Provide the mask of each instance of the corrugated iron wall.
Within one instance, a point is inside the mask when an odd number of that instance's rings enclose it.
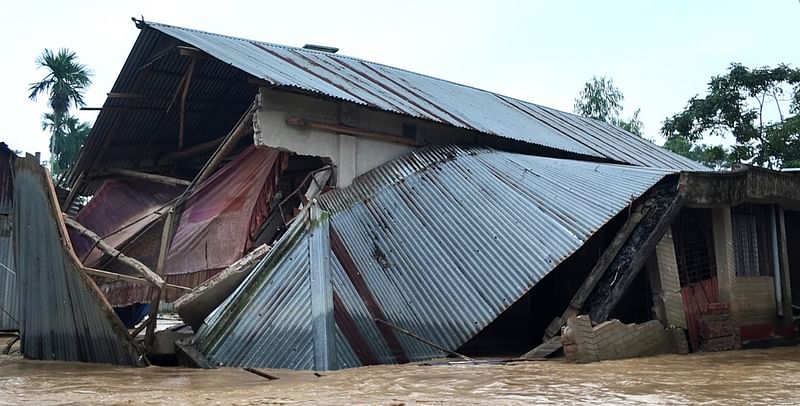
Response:
[[[13,175],[12,177],[14,154],[9,150],[0,147],[0,330],[17,330],[18,304],[16,274],[13,253]]]
[[[262,367],[304,369],[314,369],[311,300],[309,241],[303,234],[305,222],[298,219],[256,267],[236,292],[210,315],[194,339],[198,349],[215,365],[243,367]]]
[[[16,330],[18,317],[18,301],[16,275],[13,251],[13,223],[12,216],[8,215],[0,214],[0,330]]]
[[[326,221],[302,220],[303,228],[298,221],[234,294],[209,319],[196,338],[200,350],[216,362],[238,366],[308,368],[324,369],[314,359],[312,318],[333,317],[336,329],[326,345],[334,345],[334,360],[326,368],[415,361],[444,355],[439,351],[375,320],[382,320],[411,331],[453,351],[479,332],[579,247],[604,224],[670,172],[662,170],[535,157],[483,149],[433,147],[410,153],[357,179],[350,187],[325,193],[317,203],[331,214]],[[327,256],[331,293],[312,292],[304,287],[315,263],[324,262],[319,256]],[[309,308],[318,295],[332,295],[332,315],[313,315]],[[308,241],[326,235],[330,252],[312,250]],[[287,339],[298,345],[288,351],[284,343]]]
[[[60,216],[54,192],[46,171],[33,160],[17,159],[15,163],[14,189],[15,205],[14,215],[15,219],[14,240],[21,309],[19,321],[23,356],[34,359],[91,362],[143,367],[147,361],[92,280],[85,274],[73,253]]]

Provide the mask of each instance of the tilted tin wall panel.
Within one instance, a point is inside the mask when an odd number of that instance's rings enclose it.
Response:
[[[342,366],[353,363],[353,356],[361,364],[413,361],[442,356],[441,351],[375,321],[380,318],[454,351],[488,325],[546,275],[583,245],[603,225],[671,171],[528,156],[486,149],[442,146],[420,149],[357,178],[351,186],[325,193],[317,201],[330,215],[330,268],[336,326],[336,355]],[[313,367],[308,289],[294,289],[308,273],[307,252],[309,233],[295,223],[265,259],[263,270],[280,290],[268,283],[245,283],[209,320],[208,329],[199,331],[200,348],[215,340],[228,350],[252,353],[253,367]],[[283,337],[301,336],[307,339],[292,339],[304,349],[293,349],[291,363],[284,353],[273,352],[270,335],[255,336],[249,332],[268,328],[260,316],[248,308],[269,312],[279,303],[286,302],[303,309],[285,317],[273,316],[275,324],[288,326]],[[265,278],[254,271],[248,279]],[[206,350],[214,360],[217,349]],[[304,365],[296,356],[308,357]],[[237,331],[236,322],[247,327]]]
[[[544,158],[488,150],[436,147],[412,153],[358,179],[349,188],[330,192],[320,197],[320,204],[332,213],[331,222],[352,254],[360,272],[392,322],[450,349],[456,349],[484,327],[517,300],[539,280],[578,249],[589,237],[636,198],[665,176],[670,171]],[[410,359],[424,358],[420,343],[410,344],[402,340]],[[405,173],[400,179],[393,175]]]
[[[258,367],[304,369],[314,369],[310,278],[309,245],[308,238],[303,237],[298,239],[287,239],[282,243],[294,245],[285,250],[276,245],[264,259],[251,273],[241,288],[216,310],[199,330],[195,339],[198,349],[216,365],[243,367]],[[270,255],[274,252],[281,253],[283,258],[273,267],[269,266]]]
[[[338,325],[335,330],[336,331],[335,335],[336,337],[335,341],[336,349],[335,353],[337,358],[336,363],[338,369],[350,368],[362,366],[360,361],[342,332]]]
[[[358,334],[367,346],[371,357],[378,363],[392,363],[394,358],[390,349],[387,345],[368,310],[351,283],[337,259],[333,255],[331,261],[332,282],[335,294],[341,301],[341,308],[334,307],[334,312],[344,312],[353,322],[353,332],[348,331],[346,327],[337,322],[337,326],[343,333]]]
[[[18,310],[18,299],[16,269],[14,261],[13,248],[13,214],[6,215],[0,214],[0,330],[15,330],[18,328],[17,321],[19,319]]]
[[[16,162],[14,183],[15,205],[14,251],[21,308],[19,322],[23,355],[28,358],[48,360],[77,361],[136,366],[146,365],[140,348],[135,343],[93,282],[85,273],[73,253],[61,219],[57,217],[59,208],[54,200],[55,195],[45,170],[34,161],[19,158]]]

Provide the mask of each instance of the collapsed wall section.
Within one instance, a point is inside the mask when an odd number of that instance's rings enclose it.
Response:
[[[45,169],[32,159],[17,159],[15,163],[14,184],[14,250],[20,297],[19,325],[23,356],[34,359],[105,363],[130,366],[145,366],[147,362],[138,346],[133,340],[93,281],[83,272],[83,268],[73,251],[60,213],[53,186]]]
[[[479,332],[586,242],[590,236],[671,171],[535,157],[489,150],[445,146],[420,149],[365,174],[348,187],[323,194],[318,200],[319,207],[330,214],[322,220],[306,220],[302,226],[297,221],[238,290],[209,317],[194,340],[198,349],[213,361],[224,365],[280,368],[327,369],[384,363],[400,363],[437,357],[445,354],[402,331],[407,331],[454,351]],[[333,289],[294,289],[295,284],[310,285],[328,279]],[[296,337],[291,352],[274,353],[275,348],[283,348],[286,337]],[[321,245],[304,242],[319,237],[323,230]],[[326,351],[331,356],[329,363],[318,362]],[[333,333],[324,330],[333,320]],[[297,312],[292,318],[283,314],[290,310]],[[314,305],[329,302],[328,293],[332,307]]]

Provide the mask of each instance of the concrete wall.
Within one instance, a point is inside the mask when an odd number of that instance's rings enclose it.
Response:
[[[667,353],[688,353],[688,347],[683,329],[679,328],[665,329],[659,320],[652,320],[642,324],[624,324],[617,320],[610,320],[593,327],[588,316],[578,316],[570,319],[562,332],[562,342],[567,360],[577,362],[591,362],[605,360],[620,359],[655,355]]]
[[[657,245],[655,251],[647,263],[647,270],[654,304],[653,309],[654,317],[661,321],[663,325],[670,327],[678,327],[686,329],[687,325],[683,307],[677,261],[672,233],[668,230]]]

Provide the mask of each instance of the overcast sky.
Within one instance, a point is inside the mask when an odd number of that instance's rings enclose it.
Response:
[[[625,116],[640,108],[646,138],[656,139],[663,118],[682,110],[690,96],[703,93],[710,76],[723,73],[733,60],[751,66],[775,65],[781,62],[800,67],[800,2],[796,0],[704,1],[439,1],[247,1],[149,1],[29,1],[14,0],[3,3],[0,48],[4,63],[0,89],[0,139],[16,150],[47,152],[48,134],[41,130],[40,117],[47,107],[45,98],[33,103],[27,99],[29,84],[42,78],[47,72],[36,69],[34,61],[44,48],[70,47],[94,73],[94,82],[86,97],[87,106],[101,106],[138,34],[131,17],[287,45],[299,46],[309,43],[337,46],[340,53],[439,77],[571,112],[574,98],[591,75],[610,76],[625,95]],[[82,120],[94,121],[97,113],[81,112]]]

